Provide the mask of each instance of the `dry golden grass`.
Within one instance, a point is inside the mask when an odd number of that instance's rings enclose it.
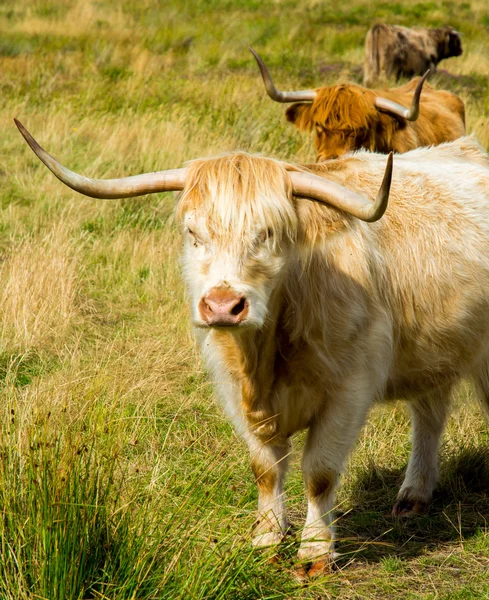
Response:
[[[74,248],[65,231],[56,228],[50,234],[35,242],[29,238],[19,241],[3,261],[0,268],[0,304],[1,326],[0,333],[3,352],[15,349],[21,351],[52,345],[62,344],[64,337],[78,314],[77,300],[79,289],[79,282],[77,278],[79,249]]]

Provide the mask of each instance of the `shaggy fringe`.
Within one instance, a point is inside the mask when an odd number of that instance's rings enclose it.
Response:
[[[189,163],[186,183],[177,207],[176,218],[181,222],[185,213],[198,210],[203,202],[207,202],[206,227],[212,238],[217,236],[225,243],[229,243],[238,230],[243,235],[257,234],[257,224],[260,230],[269,231],[275,244],[285,237],[292,241],[296,239],[298,226],[296,213],[292,201],[292,185],[284,164],[271,159],[242,152],[238,152],[218,157],[196,160]],[[229,232],[230,241],[226,236],[224,232]],[[206,201],[212,197],[212,204]]]

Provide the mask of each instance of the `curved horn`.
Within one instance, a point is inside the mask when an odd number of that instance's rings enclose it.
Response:
[[[376,107],[382,110],[392,113],[409,121],[415,121],[419,115],[419,105],[420,95],[425,81],[430,73],[430,69],[423,75],[421,80],[418,84],[415,90],[410,108],[408,109],[393,101],[382,97],[377,97],[375,100]]]
[[[185,168],[162,171],[115,179],[93,179],[82,176],[66,168],[42,148],[18,120],[14,119],[16,125],[31,148],[38,157],[59,180],[74,190],[90,197],[104,199],[114,199],[138,196],[155,192],[170,191],[178,191],[183,189],[185,180],[186,172]]]
[[[269,72],[267,67],[257,53],[250,47],[249,48],[258,63],[267,93],[272,99],[278,102],[287,103],[301,101],[314,101],[317,94],[315,90],[309,90],[286,92],[279,91],[275,86]]]
[[[383,179],[380,189],[374,202],[367,198],[355,193],[340,185],[314,174],[293,171],[289,173],[292,183],[294,195],[329,204],[364,221],[371,222],[378,220],[382,217],[387,207],[392,176],[393,156],[392,151],[388,157]]]

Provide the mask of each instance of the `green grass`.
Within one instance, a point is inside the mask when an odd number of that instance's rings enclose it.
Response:
[[[249,544],[257,498],[246,450],[219,408],[193,342],[179,269],[180,238],[173,221],[174,196],[166,193],[133,200],[103,202],[82,198],[61,185],[34,157],[17,132],[11,118],[18,117],[50,152],[70,167],[90,176],[109,177],[180,166],[187,160],[240,148],[298,162],[316,159],[312,140],[285,122],[283,108],[266,98],[249,44],[267,61],[277,85],[284,89],[317,86],[342,80],[362,81],[363,38],[369,25],[379,20],[406,25],[452,25],[464,32],[464,56],[444,62],[436,84],[461,94],[466,103],[468,128],[489,148],[489,76],[488,7],[486,1],[372,2],[357,0],[339,5],[311,0],[257,1],[253,0],[92,2],[24,0],[0,4],[0,125],[0,419],[0,597],[8,599],[85,599],[420,598],[488,598],[489,430],[470,389],[462,386],[441,449],[442,476],[430,514],[398,525],[389,516],[409,455],[409,425],[404,405],[376,406],[350,460],[338,497],[338,571],[304,587],[293,576],[297,538],[306,510],[299,465],[303,436],[297,436],[287,491],[293,529],[275,561],[265,552],[254,552]]]

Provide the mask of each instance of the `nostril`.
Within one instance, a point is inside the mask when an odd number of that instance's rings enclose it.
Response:
[[[203,298],[200,300],[199,307],[200,311],[208,314],[212,314],[213,312],[211,305],[207,302],[205,298]]]
[[[245,310],[246,306],[246,300],[243,296],[240,300],[231,310],[231,314],[234,316],[238,316],[240,314]]]

